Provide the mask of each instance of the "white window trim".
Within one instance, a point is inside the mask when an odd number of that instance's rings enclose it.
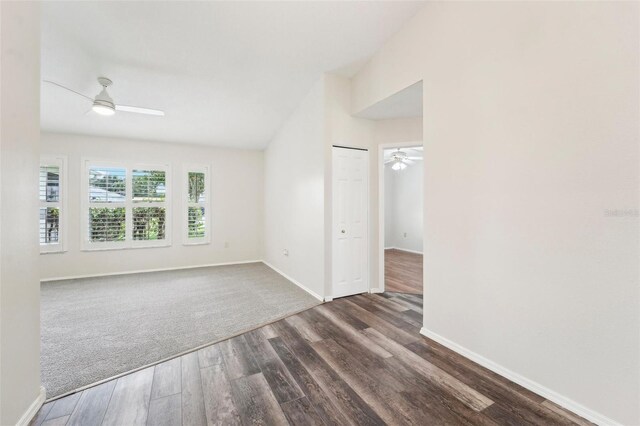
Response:
[[[40,157],[40,163],[39,167],[46,166],[58,166],[60,175],[59,180],[59,201],[55,203],[39,200],[39,208],[55,207],[59,207],[59,218],[58,243],[40,244],[40,254],[44,254],[63,253],[67,251],[67,215],[68,211],[67,180],[67,157],[62,155],[45,155]]]
[[[88,251],[165,247],[171,246],[172,226],[172,219],[171,198],[173,197],[171,185],[171,169],[169,164],[159,164],[106,160],[82,159],[81,201],[81,251]],[[91,167],[125,168],[126,176],[125,184],[126,192],[126,201],[121,203],[90,203],[89,198],[89,171]],[[98,206],[112,208],[125,207],[125,239],[121,241],[93,242],[88,241],[89,229],[88,213],[91,206]],[[160,207],[165,206],[165,240],[149,240],[145,241],[133,240],[132,232],[133,228],[132,212],[134,207]],[[132,183],[133,170],[156,170],[165,172],[165,202],[133,202]]]
[[[182,225],[183,245],[199,245],[210,244],[211,240],[212,230],[211,192],[211,167],[207,164],[184,164],[182,176],[183,180],[182,186],[184,190],[182,208]],[[205,208],[205,236],[200,238],[189,238],[188,234],[189,230],[188,225],[188,207],[196,205],[201,206]],[[204,173],[205,193],[205,203],[189,203],[189,189],[188,174],[191,172],[196,172]]]

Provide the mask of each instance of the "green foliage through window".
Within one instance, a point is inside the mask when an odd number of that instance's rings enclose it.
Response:
[[[160,240],[165,239],[165,208],[157,207],[135,207],[133,210],[133,240]]]
[[[126,215],[124,207],[116,208],[101,207],[99,208],[89,208],[89,241],[94,242],[120,241],[124,241],[125,237],[125,219]]]
[[[132,179],[133,201],[136,202],[161,202],[165,200],[166,184],[166,176],[164,171],[148,170],[133,170]]]
[[[193,203],[204,202],[205,184],[205,174],[201,172],[188,172],[189,198],[188,202]]]
[[[123,167],[104,167],[97,166],[89,168],[89,223],[88,238],[90,242],[97,242],[163,240],[166,238],[166,172],[162,170],[130,169]],[[112,207],[102,207],[103,203],[110,203]],[[131,215],[127,226],[127,215]],[[126,189],[130,188],[131,194]]]
[[[205,237],[205,209],[202,207],[188,207],[188,238],[201,238]]]

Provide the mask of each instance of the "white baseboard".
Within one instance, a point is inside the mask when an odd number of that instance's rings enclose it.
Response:
[[[41,279],[40,282],[45,282],[65,280],[76,279],[89,278],[124,275],[143,273],[158,272],[188,269],[202,268],[206,267],[221,266],[235,265],[253,263],[259,263],[263,260],[249,260],[247,261],[241,261],[221,263],[206,264],[187,266],[173,267],[152,269],[117,272],[97,274],[93,274],[70,276],[50,278]]]
[[[379,288],[371,288],[369,292],[372,293],[384,293],[382,292],[384,291]]]
[[[576,402],[538,383],[508,369],[454,342],[442,336],[423,327],[420,331],[421,334],[488,369],[514,382],[560,406],[596,424],[604,426],[621,426],[619,423]]]
[[[21,417],[16,424],[16,426],[27,426],[35,416],[39,410],[42,406],[46,398],[46,392],[45,388],[41,386],[39,393],[37,397],[31,404],[25,413]]]
[[[270,268],[305,291],[315,298],[321,301],[327,301],[326,299],[314,292],[309,289],[296,280],[292,278],[275,267],[263,259],[262,262],[263,263]]]
[[[385,247],[385,250],[389,250],[392,249],[406,252],[423,255],[423,252],[421,251],[417,251],[403,248],[397,247]]]

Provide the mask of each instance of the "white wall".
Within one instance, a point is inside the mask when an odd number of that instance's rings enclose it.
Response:
[[[395,171],[391,169],[391,164],[385,166],[385,247],[392,247],[405,250],[422,253],[423,249],[423,166],[422,161],[418,161],[401,171]]]
[[[271,265],[319,296],[324,297],[324,93],[324,79],[320,79],[313,87],[293,113],[282,126],[265,151],[264,178],[265,209],[264,214],[265,244],[264,258]],[[288,257],[283,254],[283,250],[288,250]]]
[[[378,145],[422,141],[422,117],[392,119],[375,121],[352,116],[351,89],[351,79],[326,73],[325,78],[326,139],[325,144],[326,172],[325,177],[325,238],[326,294],[331,294],[331,228],[332,197],[331,186],[332,173],[331,164],[331,146],[336,145],[369,149],[369,192],[370,196],[369,209],[369,240],[370,244],[369,261],[369,271],[370,287],[376,289],[380,287],[381,267],[379,252],[384,243],[379,237],[379,163],[379,154]]]
[[[379,278],[378,263],[378,159],[377,144],[422,140],[422,117],[374,121],[353,117],[351,113],[351,83],[348,78],[330,74],[324,74],[285,123],[271,142],[265,152],[265,259],[273,266],[321,297],[331,296],[332,192],[331,146],[336,145],[366,148],[370,154],[370,250],[370,280],[373,287],[377,287]],[[289,250],[289,256],[283,256],[283,249]]]
[[[325,226],[325,291],[326,295],[332,295],[332,208],[332,145],[369,149],[370,178],[369,229],[370,252],[369,259],[369,279],[371,283],[376,283],[378,279],[378,271],[376,257],[378,234],[377,222],[378,218],[377,203],[377,153],[374,136],[375,122],[351,116],[350,79],[341,76],[330,74],[325,74],[325,127],[326,131],[324,143],[325,167]]]
[[[376,145],[384,144],[413,143],[418,142],[418,145],[423,139],[423,135],[422,116],[418,117],[387,119],[375,121],[374,138]],[[349,90],[352,88],[349,85]]]
[[[40,290],[37,267],[38,255],[38,206],[36,189],[38,182],[40,56],[40,16],[38,2],[0,2],[0,57],[1,61],[0,78],[0,184],[0,425],[13,425],[27,413],[29,407],[37,408],[37,400],[40,395]]]
[[[394,196],[395,176],[393,172],[389,167],[385,166],[384,179],[384,228],[385,232],[384,239],[384,248],[386,249],[395,247],[395,240],[396,232],[394,215],[395,211],[394,206]]]
[[[437,2],[429,3],[373,57],[354,79],[352,97],[356,112],[422,79],[425,145],[424,183],[425,225],[425,328],[553,392],[557,399],[604,423],[608,418],[624,424],[640,424],[640,336],[638,136],[639,101],[638,3],[586,2]]]
[[[40,256],[41,279],[53,278],[192,266],[262,259],[263,233],[263,152],[256,150],[234,150],[195,145],[129,140],[62,134],[42,133],[42,154],[61,154],[67,156],[68,180],[67,253],[44,254]],[[129,160],[170,165],[172,198],[172,245],[168,247],[97,251],[80,251],[80,221],[84,219],[79,200],[86,194],[81,186],[82,159],[116,160],[124,155]],[[183,224],[184,164],[210,164],[212,232],[211,244],[188,246],[183,245]]]

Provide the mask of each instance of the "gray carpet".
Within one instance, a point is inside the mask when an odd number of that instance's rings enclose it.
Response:
[[[41,375],[48,399],[79,388],[237,334],[316,305],[318,301],[262,263],[246,264],[106,277],[48,282],[41,285]]]

